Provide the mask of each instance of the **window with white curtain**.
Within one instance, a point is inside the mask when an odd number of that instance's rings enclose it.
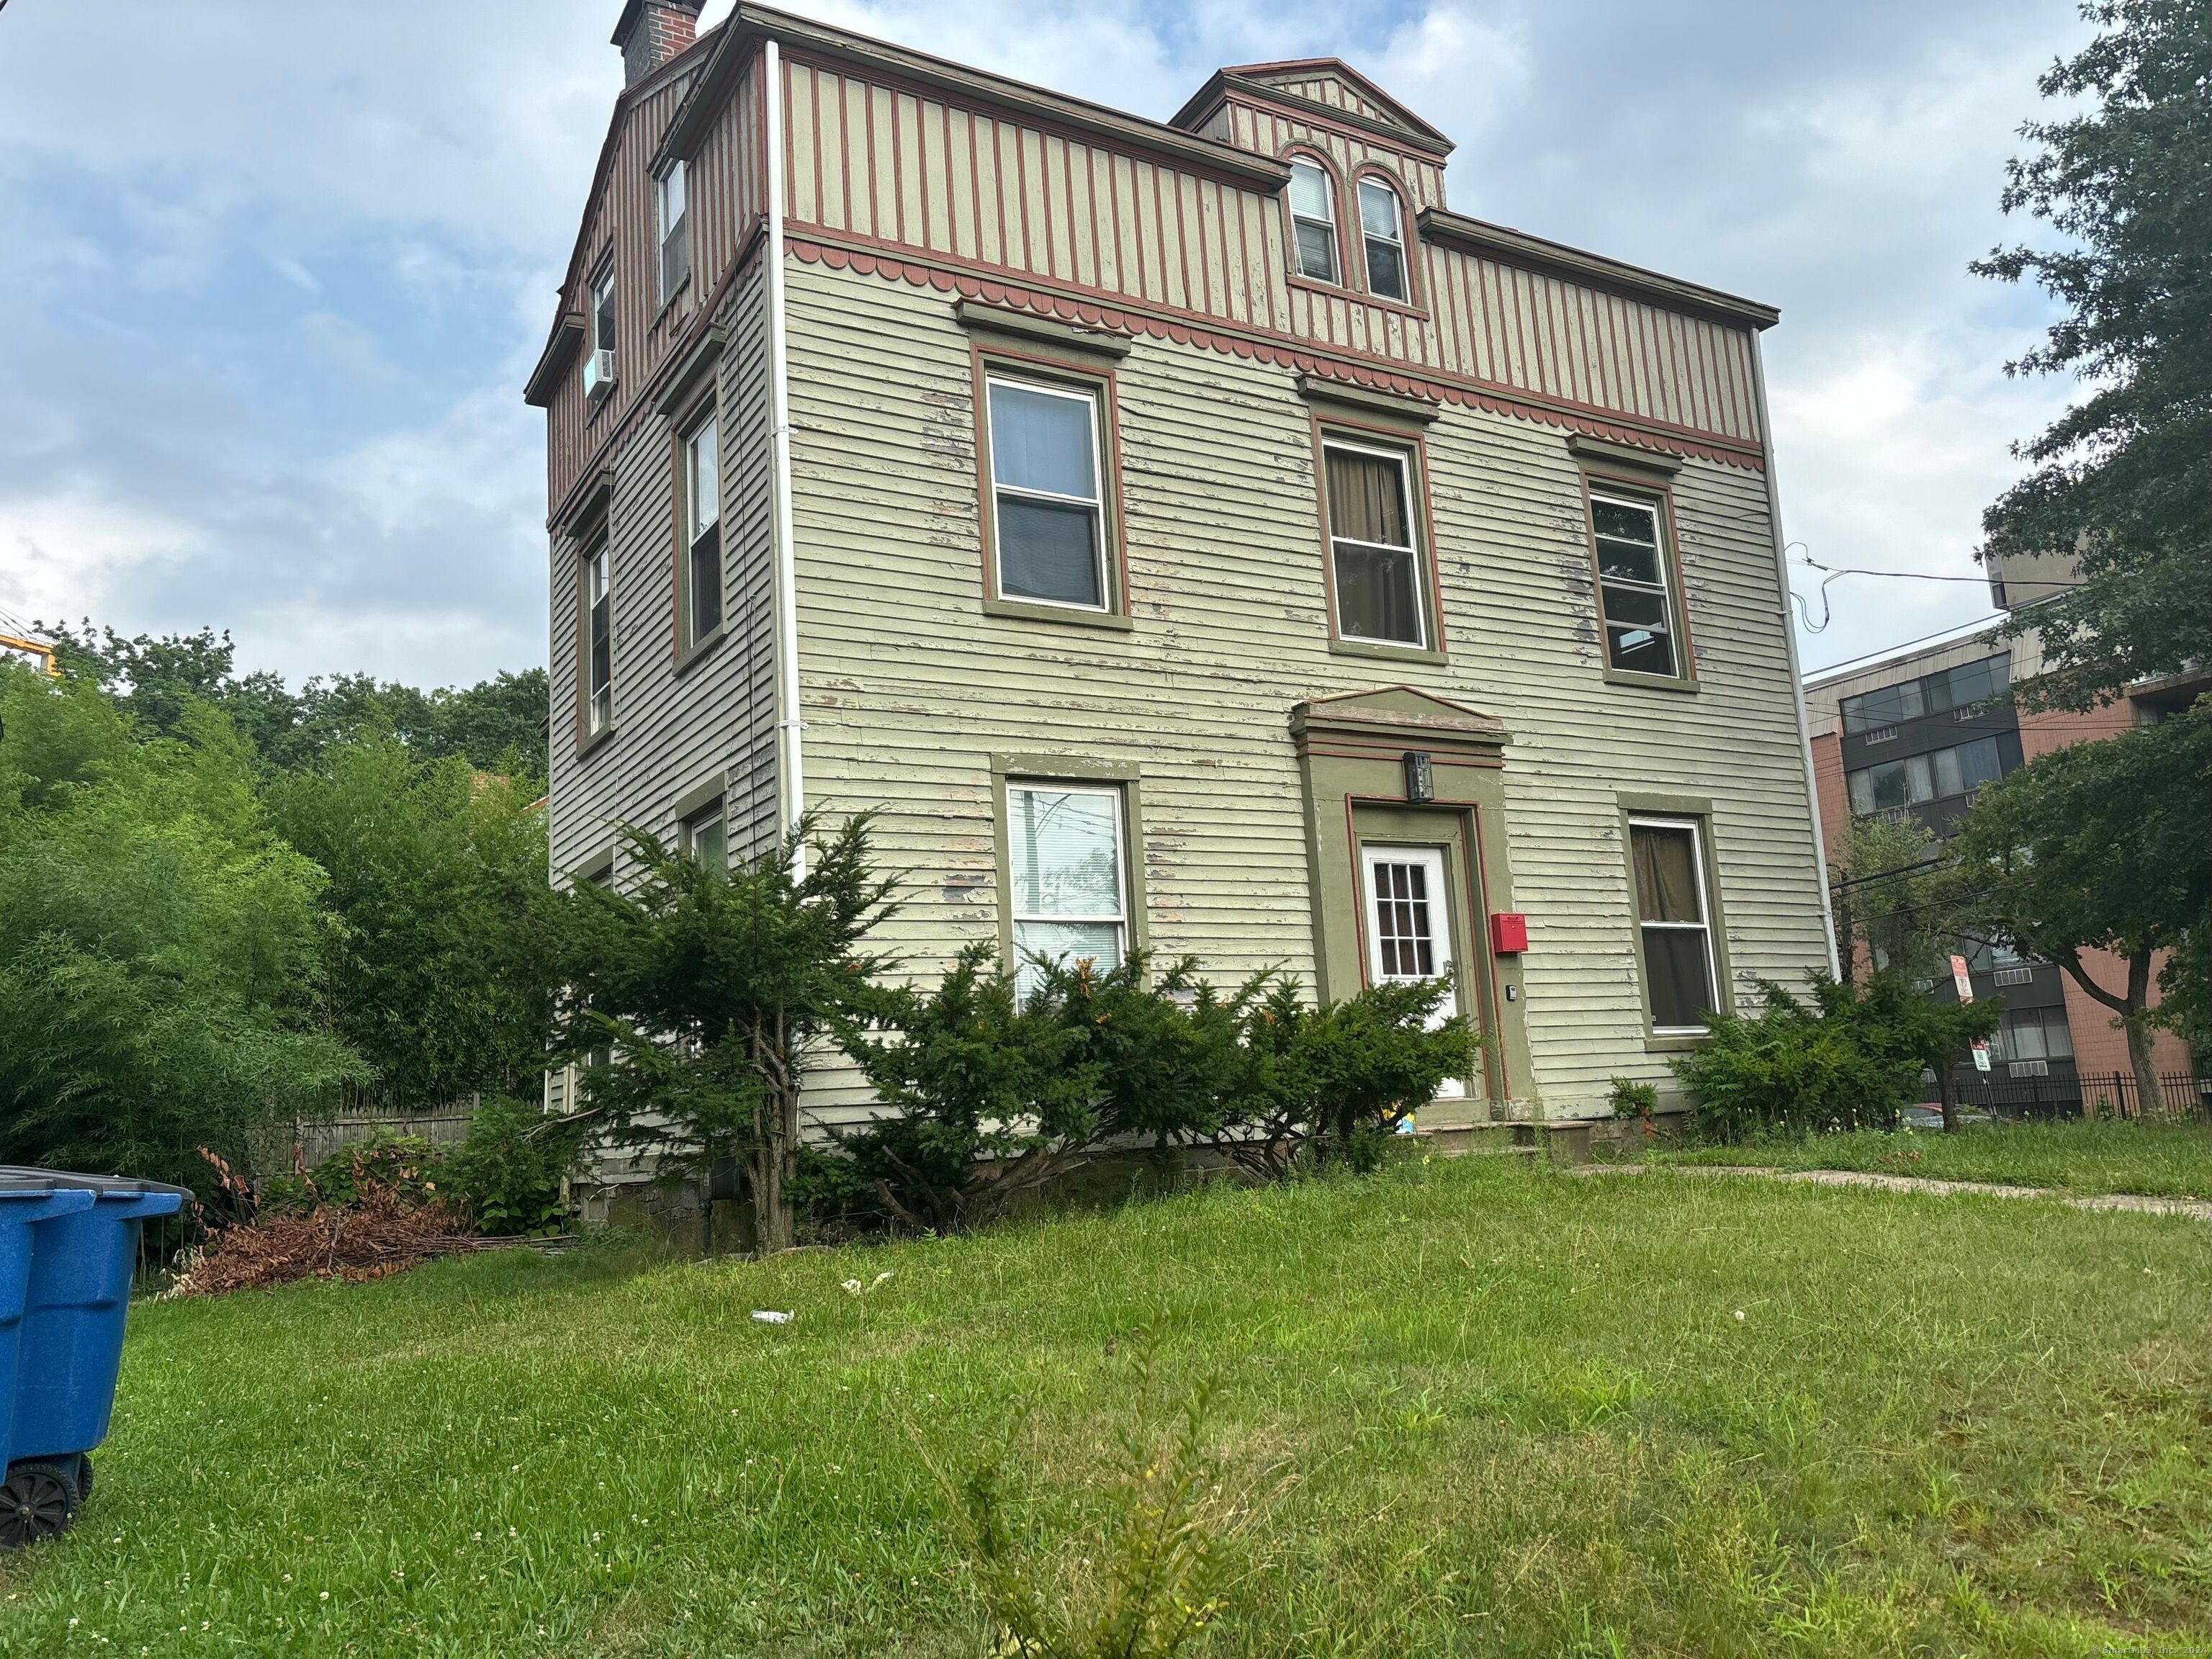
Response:
[[[1103,969],[1117,965],[1127,950],[1128,922],[1123,848],[1123,793],[1118,787],[1022,781],[1007,785],[1007,836],[1013,944],[1024,990],[1033,988],[1037,977],[1035,958],[1090,960]]]
[[[1409,298],[1407,267],[1398,193],[1379,179],[1366,177],[1359,181],[1357,191],[1369,290],[1380,296],[1405,302]]]
[[[1292,232],[1296,268],[1301,275],[1321,282],[1338,282],[1337,233],[1332,182],[1327,171],[1312,161],[1294,160],[1291,162],[1288,201]]]

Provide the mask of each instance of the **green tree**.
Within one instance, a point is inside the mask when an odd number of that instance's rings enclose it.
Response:
[[[0,666],[0,1159],[141,1175],[207,1187],[210,1172],[195,1149],[207,1146],[248,1171],[276,1119],[290,1109],[319,1103],[362,1067],[343,1042],[315,1029],[313,1002],[326,924],[317,905],[322,874],[272,834],[254,791],[252,753],[220,713],[193,701],[177,710],[174,737],[143,743],[96,687]]]
[[[502,673],[470,687],[425,690],[359,673],[311,678],[295,694],[272,672],[237,674],[231,636],[204,628],[196,633],[126,637],[87,621],[78,626],[38,624],[56,642],[64,671],[90,679],[110,695],[138,730],[149,736],[176,736],[189,708],[202,702],[221,708],[274,769],[289,770],[313,767],[331,746],[390,734],[422,758],[461,757],[478,769],[514,776],[542,793],[546,776],[547,678],[543,669]]]
[[[546,824],[527,784],[478,772],[458,755],[428,760],[395,737],[384,735],[331,746],[312,769],[275,775],[264,786],[274,826],[327,875],[322,902],[336,924],[326,935],[320,1001],[329,1028],[368,1061],[379,1088],[398,1103],[427,1107],[466,1093],[534,1094],[552,1030],[559,959],[559,906],[547,883]]]
[[[2153,970],[2160,952],[2200,944],[2212,921],[2212,700],[2201,700],[2192,709],[2164,722],[2048,753],[1982,791],[1951,846],[1961,874],[1992,929],[2023,951],[2056,962],[2094,1000],[2113,1011],[2124,1030],[2141,1102],[2148,1109],[2160,1101],[2151,1046]],[[2125,964],[2125,987],[2109,988],[2086,970],[2083,951],[2111,951]],[[2183,970],[2202,957],[2185,947],[2179,960]],[[2166,989],[2174,994],[2174,963],[2166,969]]]
[[[1855,975],[1892,969],[1910,979],[1933,976],[1954,945],[1960,919],[1954,881],[1934,833],[1909,815],[1876,814],[1853,818],[1844,852],[1832,865],[1832,900],[1838,942]]]
[[[823,839],[811,817],[754,862],[724,871],[668,849],[647,832],[625,826],[622,836],[641,874],[626,892],[585,882],[570,890],[570,1007],[562,1052],[579,1060],[611,1048],[611,1060],[580,1070],[588,1120],[617,1141],[647,1147],[669,1177],[696,1180],[731,1160],[743,1164],[763,1250],[788,1249],[795,1238],[790,1191],[800,1139],[799,1091],[821,1042],[864,1008],[888,959],[860,950],[866,933],[887,915],[893,883],[873,873],[865,813]]]
[[[1986,512],[1984,557],[2057,553],[2078,558],[2080,586],[2015,617],[2008,631],[2040,635],[2047,670],[2021,690],[2029,701],[2087,709],[2131,683],[2212,660],[2212,9],[2200,0],[2092,0],[2081,11],[2104,31],[2072,58],[2056,64],[2039,82],[2046,98],[2095,100],[2083,112],[2023,128],[2040,151],[2011,164],[2002,204],[2045,221],[2067,239],[2057,249],[1999,248],[1973,269],[2008,283],[2032,277],[2066,307],[2042,344],[2008,367],[2012,374],[2075,373],[2090,390],[2043,434],[2016,449],[2035,468]]]

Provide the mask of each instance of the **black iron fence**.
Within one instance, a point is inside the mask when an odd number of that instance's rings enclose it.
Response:
[[[2146,1115],[2145,1103],[2132,1074],[2118,1073],[2001,1079],[1967,1076],[1958,1082],[1958,1103],[1966,1109],[2010,1119],[2096,1116],[2134,1119]],[[2149,1105],[2148,1116],[2212,1118],[2212,1079],[2186,1073],[2169,1073],[2158,1078],[2160,1098]]]
[[[2161,1074],[2157,1078],[2160,1100],[2144,1103],[2134,1076],[2116,1072],[2108,1075],[2092,1075],[2080,1079],[2084,1106],[2094,1106],[2100,1115],[2133,1117],[2152,1115],[2212,1117],[2212,1079],[2184,1073]]]

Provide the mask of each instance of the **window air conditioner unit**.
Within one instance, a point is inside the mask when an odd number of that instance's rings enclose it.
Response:
[[[2009,1075],[2015,1078],[2023,1077],[2040,1078],[2049,1076],[2049,1065],[2046,1060],[2027,1060],[2011,1062],[2008,1067]]]
[[[615,354],[612,349],[599,349],[592,351],[586,358],[584,369],[584,386],[587,397],[596,400],[604,396],[613,385],[616,378]]]

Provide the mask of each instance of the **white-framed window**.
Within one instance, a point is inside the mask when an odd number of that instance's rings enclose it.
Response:
[[[1657,504],[1650,501],[1592,492],[1590,504],[1608,664],[1613,669],[1674,678],[1681,672],[1668,578],[1668,564]]]
[[[1333,283],[1338,282],[1337,234],[1332,181],[1326,169],[1310,161],[1293,160],[1290,164],[1288,201],[1297,272],[1306,277]]]
[[[610,255],[593,276],[590,289],[591,308],[588,328],[588,349],[585,355],[583,380],[586,395],[596,403],[612,387],[616,376],[617,311],[614,262]]]
[[[654,179],[659,301],[665,305],[684,284],[690,276],[688,226],[688,167],[680,158],[672,162]]]
[[[991,375],[987,380],[995,580],[999,597],[1091,610],[1107,610],[1109,596],[1099,392],[1093,389]]]
[[[1369,290],[1377,295],[1401,301],[1409,301],[1410,292],[1400,201],[1396,191],[1381,180],[1371,177],[1360,179],[1357,190]]]
[[[1647,997],[1655,1035],[1702,1034],[1705,1029],[1703,1016],[1717,1010],[1716,967],[1702,844],[1703,827],[1698,819],[1637,817],[1630,819],[1632,863]]]
[[[1006,790],[1012,938],[1023,989],[1032,989],[1036,977],[1035,957],[1090,959],[1103,969],[1119,964],[1128,945],[1123,792],[1118,787],[1044,781],[1009,782]]]
[[[719,522],[720,496],[718,419],[712,412],[687,432],[683,441],[684,509],[687,644],[696,644],[718,628],[722,619],[723,575]]]
[[[609,544],[604,538],[581,560],[580,574],[583,591],[584,661],[586,736],[595,736],[611,726],[612,684],[611,559]]]
[[[594,351],[614,352],[617,343],[616,280],[613,261],[609,258],[594,277],[592,287],[591,343]]]
[[[1428,643],[1425,599],[1411,495],[1409,459],[1405,453],[1326,440],[1323,446],[1324,490],[1339,637],[1424,648]]]
[[[720,871],[726,867],[726,799],[719,795],[686,817],[680,826],[681,848],[685,855],[708,867]]]

